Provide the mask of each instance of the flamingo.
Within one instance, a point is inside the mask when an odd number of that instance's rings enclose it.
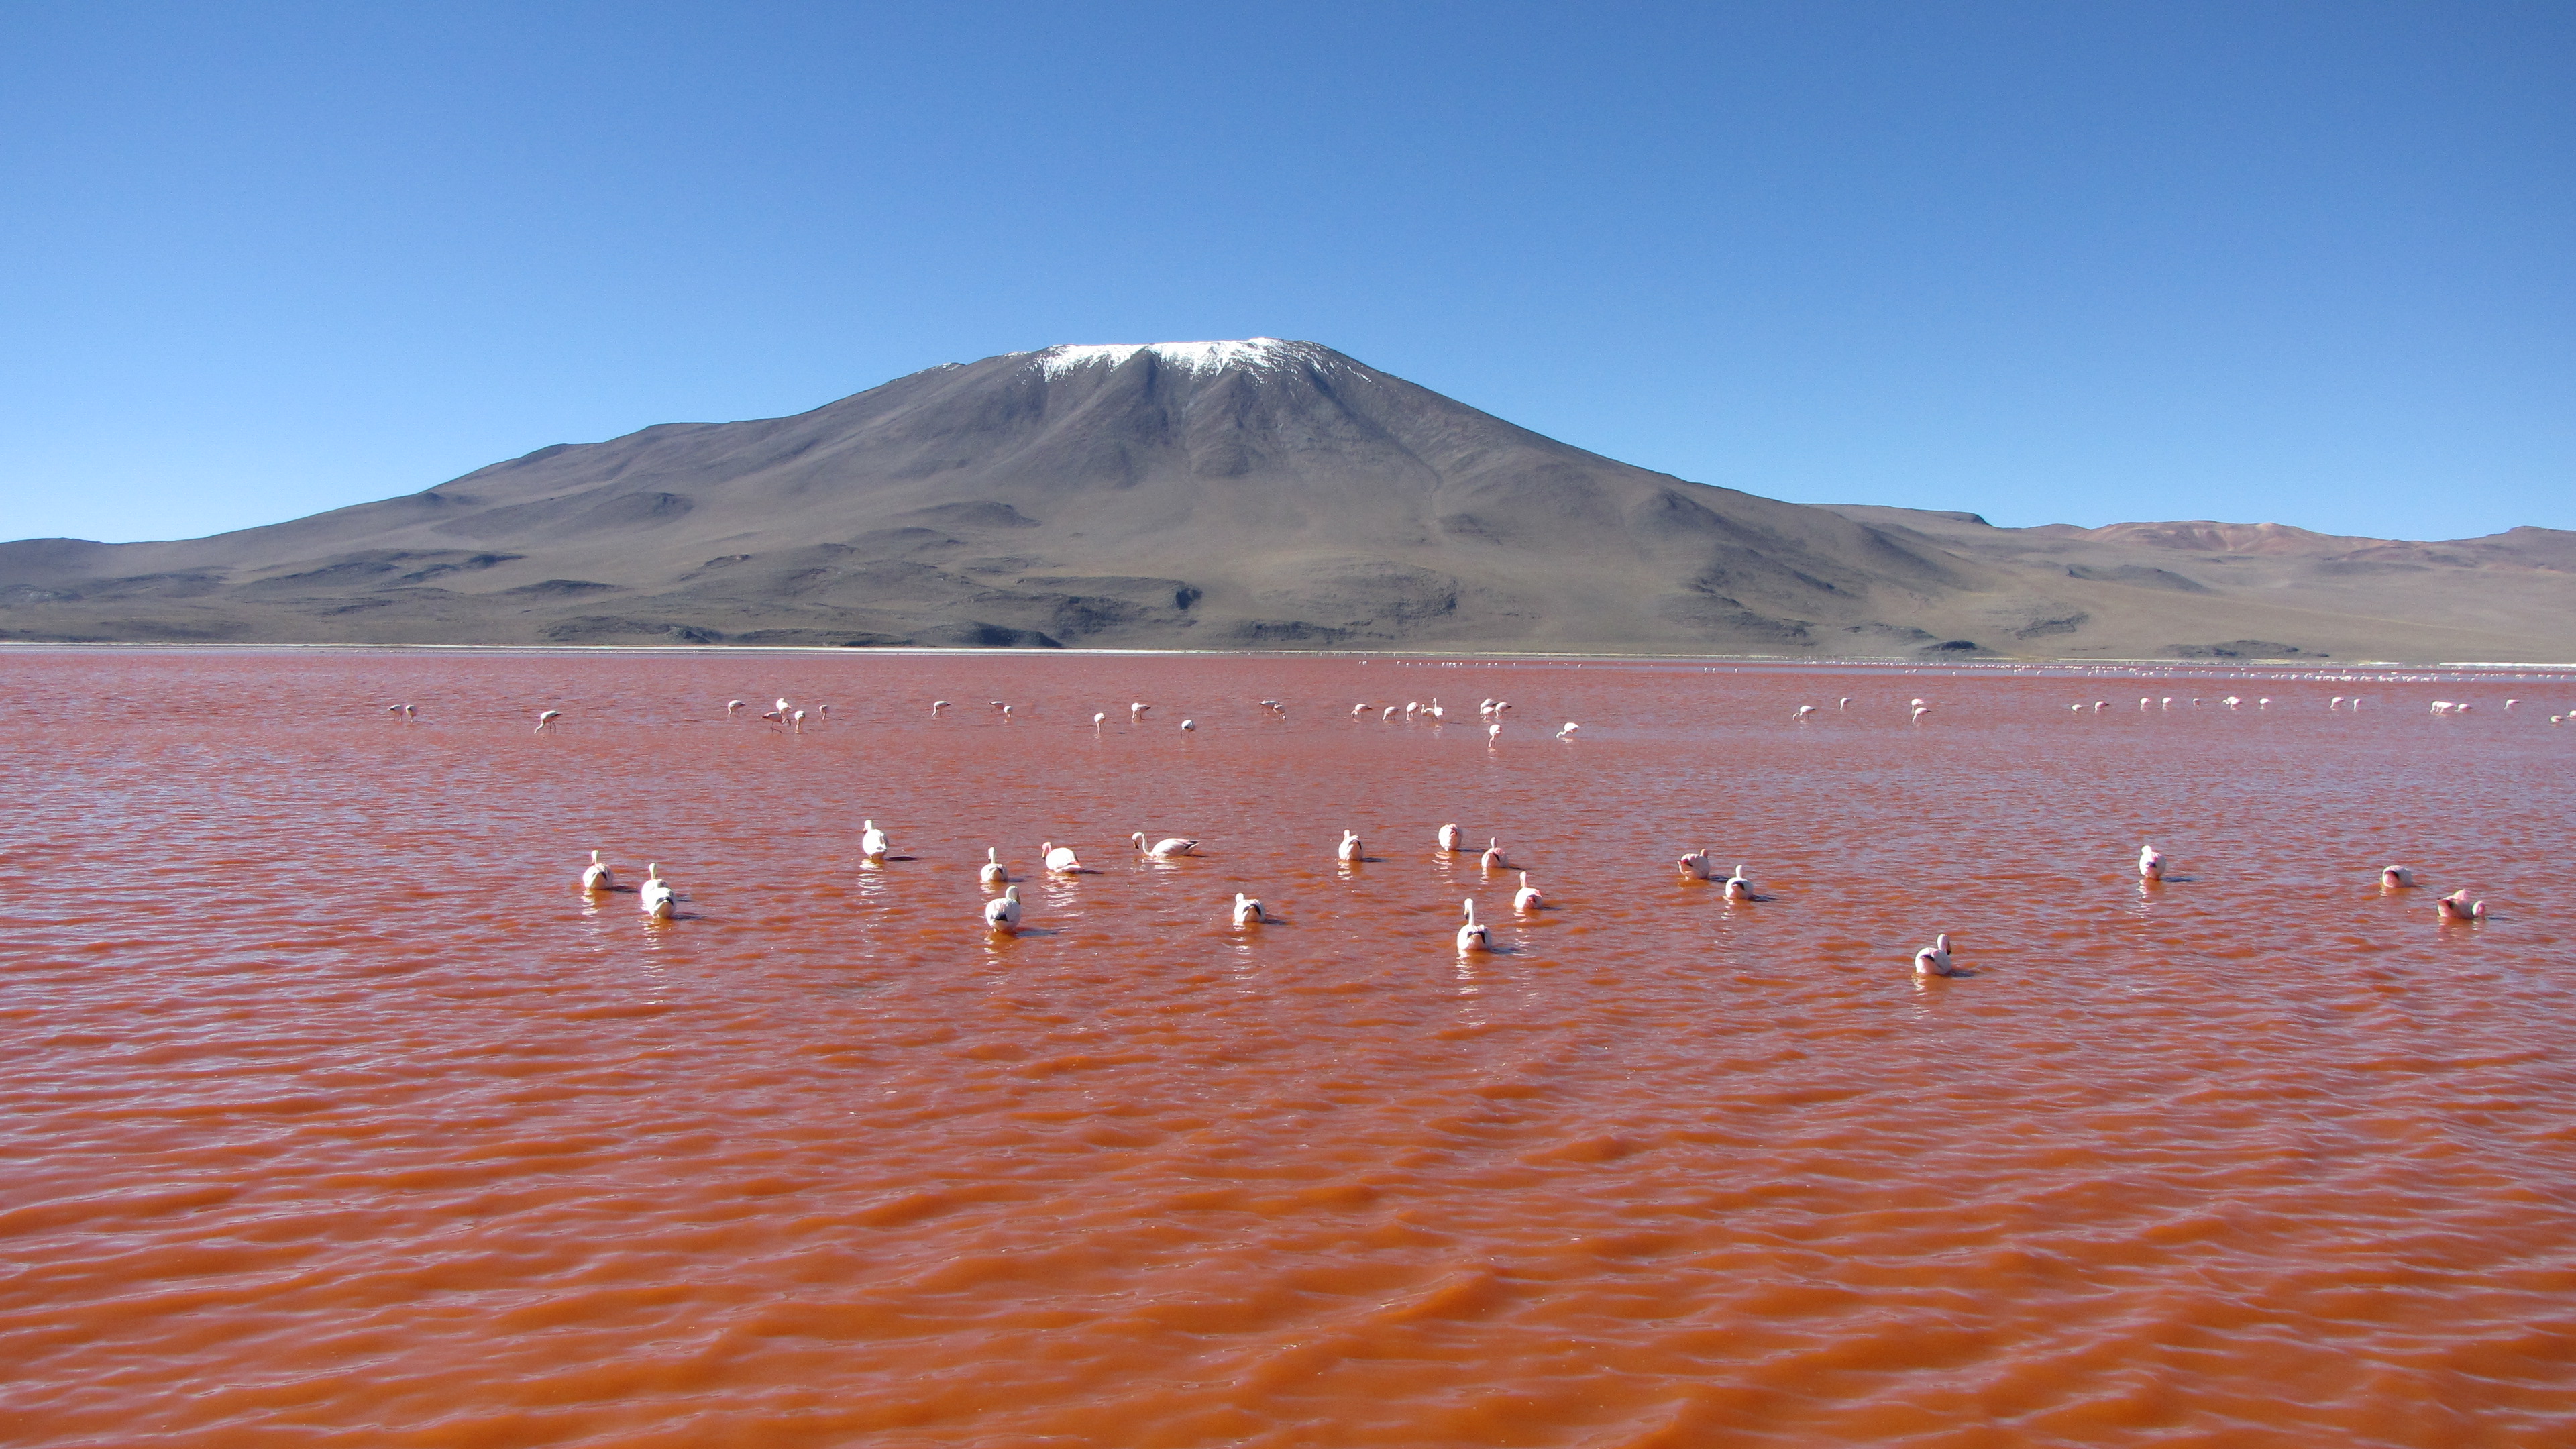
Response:
[[[2470,901],[2467,888],[2463,888],[2450,895],[2440,898],[2436,903],[2438,918],[2445,922],[2463,922],[2481,919],[2487,914],[2486,903],[2482,901]]]
[[[1346,863],[1354,863],[1362,860],[1362,842],[1356,832],[1346,829],[1344,836],[1337,848],[1337,860]]]
[[[1473,897],[1464,900],[1464,914],[1465,922],[1459,929],[1456,936],[1456,947],[1462,953],[1486,951],[1490,949],[1490,945],[1487,927],[1476,921]]]
[[[602,861],[600,850],[593,849],[590,864],[584,869],[580,878],[580,888],[586,892],[598,892],[614,888],[614,873],[611,867]]]
[[[562,711],[550,709],[541,712],[537,717],[536,732],[546,732],[554,727],[562,716]]]
[[[2143,880],[2160,881],[2164,879],[2167,860],[2165,854],[2156,850],[2150,843],[2141,847],[2137,862],[2137,869]]]
[[[1500,715],[1513,707],[1510,702],[1498,700],[1495,705],[1495,714],[1498,720]]]
[[[779,697],[775,702],[774,708],[783,716],[791,710],[791,702],[786,697]]]
[[[1197,839],[1175,837],[1162,839],[1148,847],[1147,836],[1142,832],[1136,832],[1131,837],[1138,851],[1152,858],[1164,859],[1195,854],[1198,843]]]
[[[863,820],[863,830],[860,845],[863,858],[870,862],[881,862],[889,851],[889,841],[886,834],[874,826],[872,819]]]
[[[1384,708],[1381,717],[1381,723],[1391,723],[1397,712],[1396,707],[1389,705]]]
[[[1723,884],[1723,894],[1725,899],[1731,902],[1749,902],[1753,897],[1750,882],[1743,865],[1739,864],[1735,871]]]
[[[410,703],[404,703],[387,707],[387,713],[392,714],[407,722],[416,718],[416,710]]]
[[[944,700],[934,700],[931,707],[932,713],[937,716],[949,708],[951,702]]]
[[[1351,712],[1353,718],[1357,718],[1365,714],[1370,706],[1365,701],[1355,703]]]
[[[983,906],[983,918],[989,932],[1004,934],[1015,934],[1019,926],[1022,909],[1018,886],[1007,886],[1001,895],[985,902]]]
[[[1529,883],[1529,873],[1523,870],[1520,874],[1521,884],[1513,899],[1513,908],[1515,912],[1524,914],[1539,911],[1543,906],[1543,899],[1540,892]]]
[[[1130,709],[1131,722],[1141,722],[1142,718],[1152,707],[1148,704],[1140,702],[1131,702]]]
[[[1455,853],[1463,850],[1463,837],[1459,826],[1454,822],[1440,826],[1437,837],[1439,848],[1444,853]]]
[[[1000,712],[1005,722],[1015,722],[1015,706],[1005,703],[1001,708]]]
[[[1559,740],[1570,740],[1579,729],[1579,724],[1572,722],[1565,722],[1555,736]]]
[[[675,894],[669,883],[659,876],[657,863],[649,863],[648,877],[639,888],[639,908],[649,917],[660,920],[671,919],[675,910]]]
[[[1486,732],[1489,745],[1497,744],[1503,726],[1498,722],[1488,723]]]
[[[736,717],[745,706],[743,701],[736,699],[727,702],[725,712],[728,719]]]
[[[1195,724],[1194,720],[1185,718],[1180,725],[1180,729],[1185,732],[1194,732],[1195,728]]]
[[[1851,697],[1840,697],[1838,700],[1838,712],[1847,712],[1849,704],[1852,702]]]
[[[1806,723],[1817,713],[1817,707],[1810,704],[1801,704],[1794,713],[1793,720],[1798,723]]]
[[[2222,702],[2228,709],[2235,710],[2239,708],[2241,702],[2239,697],[2231,695],[2224,698]]]
[[[1096,733],[1103,727],[1106,717],[1105,712],[1095,712],[1092,722]]]
[[[1064,874],[1079,873],[1084,870],[1075,853],[1070,847],[1057,847],[1050,841],[1042,844],[1041,850],[1045,868],[1051,872]]]
[[[1677,870],[1684,879],[1711,880],[1713,868],[1707,848],[1685,854],[1676,861]]]
[[[1444,718],[1446,713],[1435,698],[1425,712],[1436,722]]]
[[[1918,949],[1913,958],[1914,970],[1918,976],[1954,976],[1958,974],[1952,960],[1951,938],[1946,933],[1937,935],[1935,944]]]
[[[1487,871],[1510,868],[1496,838],[1489,838],[1489,846],[1480,856],[1480,869]]]
[[[1262,902],[1238,891],[1235,895],[1231,914],[1232,924],[1237,929],[1266,923],[1268,919],[1264,911]]]
[[[2391,865],[2384,868],[2380,874],[2380,882],[2383,889],[2407,889],[2415,887],[2417,883],[2410,868],[2402,866]]]
[[[2094,712],[2098,714],[2104,712],[2107,708],[2107,701],[2096,700],[2092,707]]]
[[[997,848],[988,847],[988,860],[980,869],[979,874],[982,885],[989,887],[1007,884],[1008,879],[1007,870],[998,860]]]
[[[790,723],[795,732],[801,733],[801,727],[807,716],[807,711],[799,709],[791,712]]]
[[[1921,719],[1931,712],[1931,708],[1926,705],[1917,704],[1911,708],[1909,723],[1915,725],[1919,725]]]
[[[2344,696],[2335,696],[2330,699],[2329,706],[2329,710],[2340,710],[2344,700]]]
[[[1403,713],[1410,718],[1422,708],[1419,702],[1408,702],[1404,707]]]

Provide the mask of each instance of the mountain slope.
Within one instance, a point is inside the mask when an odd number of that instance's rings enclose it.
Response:
[[[50,539],[0,545],[0,637],[395,642],[1067,644],[1136,647],[1461,647],[1839,655],[2089,648],[2112,615],[2174,613],[2191,593],[2118,575],[2149,542],[1969,528],[1898,510],[1806,508],[1657,474],[1550,440],[1309,342],[1255,341],[1057,348],[932,368],[791,418],[658,426],[602,443],[549,447],[412,495],[207,539],[119,546]],[[2508,606],[2483,625],[2423,639],[2436,654],[2505,657],[2547,641]],[[2338,654],[2358,641],[2309,624],[2296,600],[2232,600]],[[2241,639],[2263,630],[2204,621],[2200,598],[2169,628]],[[2101,553],[2105,577],[2050,564],[2050,550]],[[2199,582],[2214,598],[2247,591]]]

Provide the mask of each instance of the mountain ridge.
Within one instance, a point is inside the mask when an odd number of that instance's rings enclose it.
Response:
[[[1968,513],[1792,504],[1633,466],[1533,432],[1313,343],[1261,338],[1209,343],[1066,345],[927,368],[798,414],[732,423],[662,423],[591,444],[552,444],[404,496],[194,540],[117,544],[52,539],[0,543],[0,638],[423,643],[1081,644],[1108,647],[1536,648],[1572,652],[1755,653],[1825,658],[1984,655],[2141,657],[2277,643],[2288,657],[2576,658],[2576,535],[2541,529],[2434,543],[2339,538],[2284,526],[2187,522],[2001,530]]]

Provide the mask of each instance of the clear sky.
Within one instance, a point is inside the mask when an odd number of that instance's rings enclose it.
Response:
[[[1635,463],[1784,499],[1970,509],[2006,524],[2208,517],[2423,539],[2576,519],[2576,3],[2152,2],[1130,4],[174,3],[14,0],[0,6],[0,536],[188,537],[421,489],[505,456],[649,425],[794,413],[928,365],[1047,345],[1274,336],[1315,340],[1544,433]]]

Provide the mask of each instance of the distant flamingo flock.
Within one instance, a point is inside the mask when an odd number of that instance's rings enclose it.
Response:
[[[1477,852],[1454,821],[1432,832],[1437,851],[1444,855],[1474,853],[1483,872],[1518,870],[1520,884],[1512,899],[1512,912],[1525,917],[1549,908],[1527,871],[1512,864],[1496,836]],[[1025,905],[996,847],[988,847],[978,880],[991,897],[981,905],[982,926],[994,935],[1015,935],[1022,927]],[[1703,847],[1678,856],[1675,871],[1685,881],[1716,883],[1728,903],[1762,902],[1743,863],[1722,875],[1713,850]],[[1355,702],[1349,717],[1391,723],[1400,718],[1442,721],[1448,710],[1435,698],[1402,705]],[[678,894],[654,862],[637,892],[641,911],[655,922],[675,919]],[[1951,935],[1945,932],[1911,955],[1913,971],[1920,978],[1970,975],[1956,963]],[[1178,861],[1201,855],[1199,838],[1177,836],[1156,839],[1141,830],[1129,836],[1135,856],[1156,861]],[[2435,901],[2436,917],[2443,923],[2475,923],[2488,918],[2488,904],[2461,888]],[[1490,925],[1477,919],[1475,899],[1468,897],[1453,942],[1461,954],[1493,951]],[[1043,870],[1053,877],[1091,873],[1073,847],[1049,841],[1038,847]],[[1238,891],[1227,908],[1230,927],[1241,932],[1276,921],[1259,899]],[[830,704],[800,710],[783,696],[759,718],[798,733],[809,718],[829,720]],[[2153,888],[2175,877],[2168,854],[2144,842],[2134,863],[2143,886]],[[578,890],[593,895],[617,889],[615,870],[594,849],[578,877]],[[872,818],[862,822],[858,853],[871,865],[888,860],[891,844],[887,833]],[[1487,698],[1477,708],[1489,747],[1499,742],[1511,703]],[[1346,829],[1333,849],[1338,863],[1355,866],[1370,860],[1358,832]],[[2377,875],[2383,893],[2417,889],[2414,869],[2391,864]],[[1920,727],[1934,708],[1925,698],[1907,701],[1907,724]],[[2430,713],[2437,717],[2466,715],[2472,704],[2434,700]],[[2138,701],[2141,711],[2171,711],[2177,702],[2173,696],[2144,696]],[[564,711],[546,708],[535,717],[539,734],[556,731]],[[2361,710],[2363,697],[2336,695],[2326,705],[2337,713]],[[1126,707],[1130,724],[1142,725],[1155,706],[1139,700]],[[1801,703],[1790,718],[1805,726],[1820,718],[1819,706]],[[2068,705],[2074,714],[2102,714],[2110,705],[2099,699]],[[996,699],[987,703],[1005,722],[1019,719],[1018,706]],[[1286,718],[1286,706],[1273,698],[1257,702],[1271,717]],[[418,719],[413,704],[386,707],[405,723]],[[1554,734],[1560,742],[1574,739],[1581,726],[1568,720]],[[723,708],[726,719],[739,718],[747,705],[733,699]],[[934,719],[945,715],[952,702],[938,699],[929,706]],[[2230,694],[2217,702],[2227,710],[2241,709],[2243,698]],[[2552,726],[2576,718],[2576,707],[2548,718]],[[1848,715],[1854,701],[1847,695],[1836,700],[1835,712]],[[1090,716],[1095,732],[1107,722],[1106,710]],[[2257,710],[2270,710],[2275,700],[2263,696],[2253,701]],[[1196,730],[1196,720],[1184,718],[1177,727],[1185,734]],[[2503,704],[2508,714],[2522,702],[2516,697]],[[2192,697],[2187,707],[2203,707],[2209,701]]]

